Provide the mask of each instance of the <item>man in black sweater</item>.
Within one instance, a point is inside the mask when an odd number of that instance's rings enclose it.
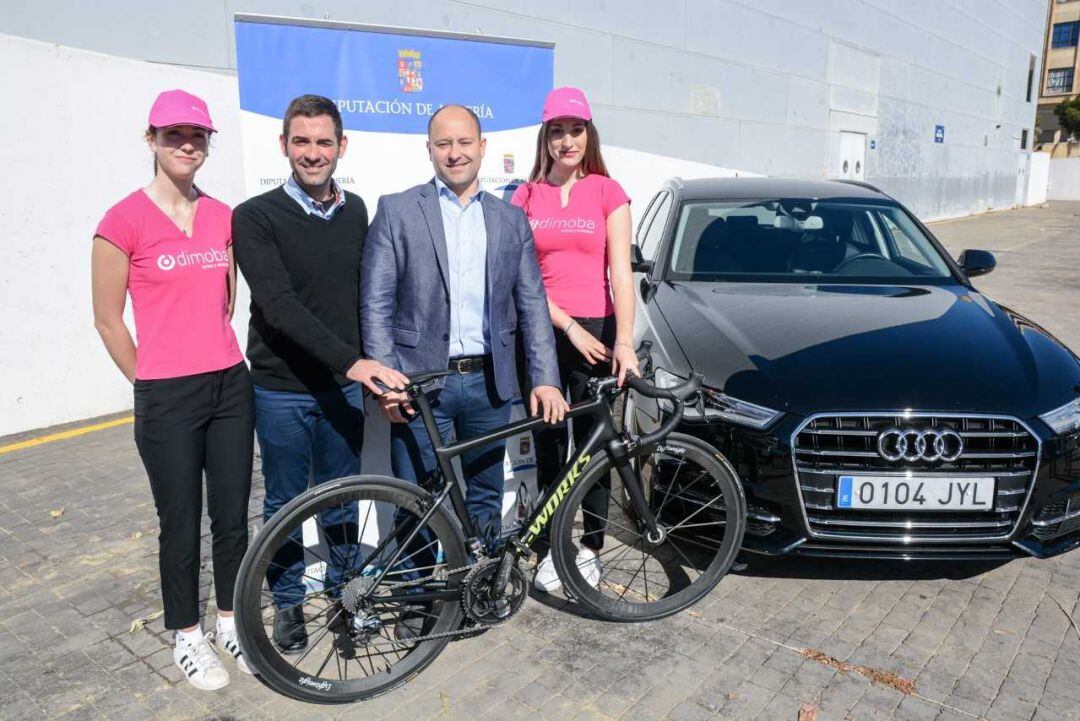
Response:
[[[247,354],[255,383],[256,425],[265,485],[264,520],[313,484],[359,473],[364,422],[363,385],[378,394],[376,379],[394,388],[408,382],[399,372],[361,357],[358,312],[359,264],[369,219],[361,197],[344,191],[332,176],[347,146],[338,109],[328,98],[306,95],[292,100],[285,115],[280,145],[293,170],[287,184],[246,201],[234,210],[232,224],[235,257],[252,293]],[[274,641],[283,653],[298,653],[308,646],[303,613],[305,567],[303,542],[298,531],[294,543],[282,544],[267,575],[276,609]],[[322,535],[335,560],[352,556],[343,545],[356,542],[356,507],[326,510],[319,517]],[[329,567],[325,581],[331,587],[344,569]]]

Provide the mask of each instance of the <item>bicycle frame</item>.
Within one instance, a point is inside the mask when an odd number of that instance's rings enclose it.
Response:
[[[590,417],[596,421],[594,428],[587,440],[560,470],[558,483],[553,483],[523,527],[525,531],[510,542],[520,555],[526,555],[575,483],[579,480],[590,460],[600,451],[605,451],[620,474],[651,533],[656,534],[656,522],[645,501],[640,485],[628,463],[629,459],[625,440],[613,426],[608,390],[614,385],[614,379],[607,379],[596,384],[596,396],[571,406],[565,418]],[[456,514],[461,521],[466,538],[471,541],[476,535],[452,462],[453,458],[473,449],[528,431],[536,430],[549,425],[541,418],[531,418],[516,422],[488,434],[444,445],[426,396],[420,395],[415,402],[433,445],[439,469],[449,488],[449,496]]]
[[[565,418],[590,417],[597,421],[587,440],[560,470],[557,483],[553,483],[523,527],[524,532],[510,538],[503,552],[497,581],[492,588],[502,588],[507,581],[511,564],[523,557],[531,557],[531,549],[565,497],[580,478],[591,460],[599,452],[604,452],[609,456],[649,533],[658,543],[662,536],[655,518],[645,499],[641,485],[630,464],[626,439],[614,428],[609,395],[616,379],[608,378],[595,383],[596,397],[572,405]],[[443,442],[428,397],[420,392],[413,400],[432,443],[442,480],[435,497],[401,547],[407,547],[448,496],[461,525],[468,545],[474,549],[479,547],[476,531],[469,514],[452,459],[470,450],[529,431],[550,426],[540,417],[515,422],[487,434],[449,444]],[[410,594],[402,597],[412,601],[431,600],[456,597],[454,592],[431,591]],[[374,588],[397,559],[400,549],[374,581]],[[396,600],[398,596],[389,596],[382,600]]]

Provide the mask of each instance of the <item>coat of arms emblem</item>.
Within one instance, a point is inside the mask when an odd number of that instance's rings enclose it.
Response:
[[[513,174],[515,170],[515,161],[513,153],[504,153],[503,159],[504,173],[509,174]]]
[[[398,60],[397,65],[400,90],[407,93],[421,92],[423,87],[421,53],[417,50],[404,50],[398,50]]]

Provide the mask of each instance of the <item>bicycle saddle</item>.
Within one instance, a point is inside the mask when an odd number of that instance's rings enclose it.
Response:
[[[412,372],[405,373],[409,379],[409,385],[415,387],[421,387],[433,381],[446,376],[451,375],[453,371],[445,369],[435,370]]]

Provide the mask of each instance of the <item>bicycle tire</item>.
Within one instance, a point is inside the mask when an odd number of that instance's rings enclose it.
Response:
[[[691,436],[673,433],[646,456],[638,458],[639,477],[653,512],[668,530],[658,546],[645,541],[645,529],[621,487],[621,481],[608,456],[590,467],[573,487],[555,513],[551,530],[553,562],[568,593],[598,617],[615,622],[642,622],[668,617],[691,606],[711,591],[731,567],[742,544],[746,523],[746,504],[742,486],[727,460],[714,448]],[[604,543],[599,555],[603,569],[595,587],[587,578],[589,566],[578,568],[577,551],[588,532],[595,542],[595,525],[590,533],[584,529],[584,517],[596,518],[604,533]],[[607,495],[607,518],[600,522],[599,515],[581,507],[593,487],[611,481]],[[696,466],[696,477],[680,476],[684,470]],[[713,549],[711,539],[717,529],[723,533]],[[705,520],[687,523],[706,511]],[[633,553],[635,557],[627,566],[623,561]],[[650,589],[650,569],[656,572]],[[638,553],[642,562],[635,569]]]
[[[257,534],[242,561],[237,579],[234,603],[240,644],[247,662],[262,683],[278,693],[300,701],[324,704],[348,703],[372,698],[398,688],[426,668],[448,644],[448,637],[420,641],[409,647],[397,638],[393,628],[380,626],[371,646],[390,649],[367,655],[371,675],[350,678],[350,661],[354,659],[364,675],[369,670],[357,656],[355,616],[343,611],[339,600],[351,583],[364,582],[365,572],[373,580],[378,559],[361,555],[371,552],[388,563],[402,531],[398,524],[418,521],[427,497],[418,487],[400,479],[369,475],[342,478],[313,488],[284,505]],[[308,635],[307,657],[317,648],[316,661],[324,655],[320,645],[329,644],[335,663],[328,666],[330,655],[317,672],[283,654],[274,643],[271,630],[275,611],[274,593],[268,589],[267,572],[270,567],[285,568],[272,559],[289,544],[306,519],[322,519],[332,508],[347,509],[351,503],[369,502],[362,528],[359,519],[361,506],[357,505],[356,567],[350,562],[337,566],[341,582],[330,588],[304,596],[305,629],[313,623],[305,611],[319,600],[328,606],[315,617],[325,614],[326,629]],[[469,564],[460,524],[445,506],[440,506],[429,520],[422,543],[434,536],[423,548],[434,558],[430,580],[399,559],[395,579],[417,576],[416,584],[438,583],[436,567],[441,563],[443,570],[460,569]],[[422,636],[453,631],[460,626],[463,611],[459,600],[429,602]],[[372,552],[363,551],[373,508],[378,538],[391,538],[384,557],[381,542]],[[458,590],[464,571],[446,575],[444,588]],[[393,527],[383,533],[384,517],[391,516]],[[381,620],[386,611],[374,610],[370,615]],[[328,545],[330,559],[341,545]],[[403,610],[396,616],[397,624],[408,611]],[[354,558],[354,549],[347,547],[348,558]],[[376,669],[376,662],[388,664],[382,669]],[[338,673],[322,675],[325,668]],[[344,678],[340,663],[344,656]],[[338,609],[332,618],[329,609]],[[399,657],[390,662],[391,653]]]

